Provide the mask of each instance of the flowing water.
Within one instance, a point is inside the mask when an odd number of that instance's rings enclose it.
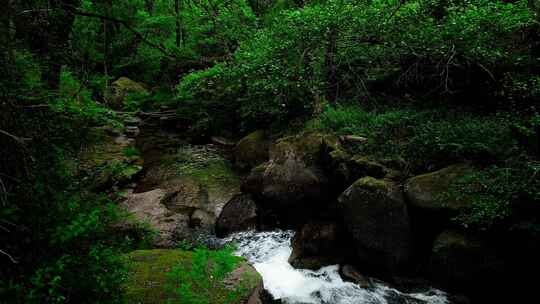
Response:
[[[238,248],[236,254],[245,257],[257,270],[262,275],[265,288],[275,299],[279,299],[286,304],[418,304],[422,303],[439,304],[444,304],[448,303],[445,293],[436,289],[428,288],[422,293],[403,293],[380,282],[375,282],[371,288],[362,288],[355,284],[343,281],[338,272],[338,265],[327,266],[315,271],[299,269],[295,269],[287,262],[292,251],[291,242],[294,232],[290,231],[278,231],[264,232],[248,231],[234,234],[224,240],[225,243],[235,243]]]

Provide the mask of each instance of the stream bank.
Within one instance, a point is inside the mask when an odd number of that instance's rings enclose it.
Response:
[[[469,233],[454,224],[451,219],[467,202],[441,202],[438,197],[452,181],[471,168],[471,164],[458,164],[411,178],[398,161],[373,159],[367,156],[354,154],[348,148],[349,142],[363,140],[316,133],[306,133],[275,138],[264,131],[257,131],[240,140],[234,147],[224,140],[216,139],[206,144],[193,144],[185,140],[182,133],[162,124],[159,119],[148,119],[142,122],[136,144],[145,162],[136,186],[129,190],[123,206],[158,232],[153,246],[164,248],[175,247],[178,242],[217,244],[212,235],[224,236],[247,230],[272,231],[276,229],[294,230],[296,234],[285,234],[275,254],[280,258],[279,265],[288,269],[282,276],[304,276],[296,282],[312,282],[313,278],[334,282],[346,290],[353,285],[362,290],[370,286],[367,282],[377,278],[390,283],[380,285],[378,300],[368,300],[372,295],[366,297],[366,303],[471,303],[481,303],[491,286],[500,286],[507,260],[489,239]],[[294,300],[289,291],[274,289],[270,280],[266,288],[276,298],[284,297],[284,303],[356,303],[352,298],[336,301],[320,296]],[[455,294],[468,296],[448,295],[428,287],[432,285]],[[325,268],[337,264],[347,266],[348,271],[337,272],[338,268]],[[259,301],[272,302],[271,297],[261,295]],[[238,254],[245,255],[244,248],[240,247]],[[389,289],[393,297],[385,297]],[[355,282],[345,284],[344,279]],[[263,233],[258,238],[269,236]]]

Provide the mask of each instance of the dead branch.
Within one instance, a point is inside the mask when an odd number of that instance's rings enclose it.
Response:
[[[28,138],[20,137],[14,135],[6,131],[0,129],[0,134],[2,134],[11,138],[21,145],[25,145],[25,142],[28,141],[32,140],[32,138]]]
[[[11,255],[4,251],[0,249],[0,253],[7,256],[11,261],[12,263],[17,264],[18,264],[18,261],[14,259]]]

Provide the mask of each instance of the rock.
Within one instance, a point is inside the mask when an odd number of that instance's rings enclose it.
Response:
[[[430,272],[434,280],[450,291],[460,292],[464,292],[468,294],[477,293],[480,295],[488,293],[498,286],[503,288],[507,285],[504,281],[505,266],[502,258],[498,255],[497,250],[488,245],[485,241],[478,237],[455,231],[448,230],[437,236],[433,245],[432,254],[430,262]]]
[[[289,258],[289,263],[296,268],[317,270],[324,266],[336,264],[340,264],[347,256],[350,252],[343,237],[343,232],[337,224],[326,222],[316,222],[312,221],[304,225],[295,235],[292,241],[292,252]]]
[[[338,199],[338,204],[342,217],[347,229],[352,236],[357,253],[358,264],[364,266],[377,265],[391,272],[398,271],[408,264],[411,257],[412,245],[412,238],[408,210],[399,187],[395,182],[387,180],[380,180],[370,177],[364,177],[355,182]]]
[[[217,221],[215,230],[218,237],[223,237],[230,233],[257,228],[257,207],[250,195],[244,195],[238,195],[232,198],[224,207]]]
[[[136,126],[127,126],[125,130],[125,134],[129,137],[137,137],[140,133],[140,129]]]
[[[226,277],[223,283],[227,288],[232,289],[238,288],[240,286],[244,285],[251,289],[251,291],[248,295],[243,297],[241,304],[262,304],[261,297],[262,292],[264,288],[262,277],[259,274],[254,267],[245,262],[242,262]]]
[[[124,99],[127,95],[134,93],[146,93],[148,92],[144,85],[138,82],[132,80],[126,77],[121,77],[112,83],[111,90],[112,90],[110,98],[108,98],[109,104],[112,108],[117,109],[121,109],[123,105]]]
[[[286,222],[301,222],[300,218],[309,218],[309,212],[316,212],[319,207],[328,203],[331,198],[329,183],[320,165],[322,155],[326,155],[331,145],[336,145],[337,139],[333,137],[319,134],[303,134],[296,136],[282,138],[271,147],[269,161],[253,169],[243,185],[243,190],[253,195],[257,201],[261,202],[261,206],[280,213],[282,219]]]
[[[410,205],[417,208],[429,211],[457,212],[469,206],[468,201],[460,201],[449,199],[443,200],[439,197],[446,192],[451,184],[460,177],[473,170],[468,164],[460,164],[447,167],[438,171],[417,176],[408,180],[405,186],[405,195]]]
[[[370,279],[369,278],[362,275],[354,266],[345,264],[346,265],[340,265],[339,272],[342,278],[346,281],[352,282],[357,284],[362,288],[368,288],[372,287],[372,283]]]
[[[170,286],[169,279],[167,275],[173,267],[178,266],[189,268],[193,263],[193,252],[174,249],[135,250],[125,256],[129,270],[124,286],[125,294],[124,299],[126,303],[154,304],[159,303],[185,303]],[[261,277],[254,268],[245,262],[239,262],[231,273],[219,284],[212,284],[208,286],[197,288],[196,292],[200,292],[207,296],[208,303],[221,304],[231,303],[228,296],[231,294],[231,290],[238,290],[240,299],[237,304],[261,304],[260,296],[263,291],[263,283]],[[190,280],[195,278],[187,276]]]
[[[183,146],[178,153],[174,155],[157,157],[152,163],[147,166],[145,174],[139,184],[138,191],[142,192],[157,188],[164,189],[167,193],[162,203],[172,212],[186,214],[189,218],[189,227],[195,229],[202,230],[207,233],[213,232],[215,223],[225,204],[240,192],[240,180],[233,171],[230,164],[222,157],[204,146]]]
[[[235,149],[235,164],[241,168],[249,169],[261,164],[267,161],[269,156],[269,149],[270,143],[263,130],[258,130],[248,135],[243,138],[236,144]]]
[[[352,155],[342,149],[337,149],[329,153],[329,159],[328,159],[330,171],[332,172],[332,180],[334,181],[335,187],[340,187],[342,191],[354,182],[362,177],[369,176],[376,178],[382,178],[392,173],[393,171],[388,169],[383,165],[368,158],[368,157],[361,155]]]
[[[123,121],[125,126],[130,127],[128,126],[134,127],[138,127],[142,122],[142,120],[140,118],[132,116],[127,116]]]
[[[154,244],[159,247],[174,247],[176,243],[176,234],[187,227],[189,222],[189,216],[184,214],[170,212],[162,203],[167,193],[164,189],[156,189],[142,193],[135,193],[128,197],[129,198],[120,204],[129,212],[133,214],[138,221],[148,223],[152,229],[156,230],[158,233],[154,240]]]

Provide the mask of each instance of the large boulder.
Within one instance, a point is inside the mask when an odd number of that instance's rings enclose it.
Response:
[[[400,270],[407,265],[411,257],[412,245],[412,238],[408,211],[401,191],[397,183],[389,180],[382,180],[371,177],[363,177],[353,184],[338,198],[338,205],[344,222],[354,241],[358,262],[365,269],[371,266],[381,268],[392,273]]]
[[[215,231],[218,237],[223,237],[230,233],[257,228],[257,208],[256,204],[250,195],[242,194],[234,197],[225,205],[216,223]]]
[[[243,138],[236,144],[234,152],[235,158],[235,162],[237,166],[243,169],[250,169],[267,161],[269,157],[269,152],[270,142],[263,130],[259,130],[254,132],[253,132]]]
[[[432,254],[430,261],[430,272],[433,279],[439,284],[450,291],[459,292],[463,292],[473,295],[477,293],[480,297],[485,299],[486,295],[490,294],[492,289],[500,287],[505,288],[505,285],[510,282],[505,283],[505,268],[503,259],[500,257],[496,249],[492,247],[483,239],[476,236],[466,234],[462,232],[452,231],[445,231],[437,236],[433,245]]]
[[[244,191],[253,195],[264,207],[278,212],[283,220],[299,222],[299,217],[308,218],[308,213],[317,210],[319,205],[327,203],[331,197],[328,179],[320,165],[321,158],[337,145],[337,139],[331,136],[318,134],[302,134],[297,136],[286,137],[279,140],[271,147],[269,161],[253,169],[243,186]]]
[[[111,92],[107,98],[109,105],[113,108],[117,109],[121,109],[123,105],[125,97],[131,94],[144,94],[148,92],[144,84],[137,82],[126,77],[121,77],[113,82],[111,86]]]
[[[170,212],[162,202],[167,195],[167,191],[160,189],[156,189],[148,192],[131,194],[121,205],[129,212],[134,215],[135,219],[140,222],[147,223],[154,230],[158,232],[154,239],[154,245],[160,247],[174,247],[177,239],[189,225],[189,214],[185,214]]]
[[[448,198],[442,199],[442,195],[447,192],[451,184],[458,179],[473,170],[470,165],[464,164],[460,164],[447,167],[438,171],[425,174],[414,177],[408,180],[405,186],[405,195],[410,205],[416,208],[434,212],[457,212],[469,206],[469,202]]]
[[[289,259],[289,263],[296,268],[309,269],[317,270],[324,266],[343,263],[347,256],[352,256],[351,251],[348,247],[344,236],[344,232],[338,224],[329,222],[318,222],[312,221],[304,225],[295,235],[292,241],[292,246],[293,250]]]
[[[125,296],[125,303],[155,304],[166,303],[184,303],[174,289],[170,287],[171,277],[166,274],[176,266],[182,266],[188,269],[194,263],[192,252],[168,249],[154,249],[150,250],[139,250],[129,253],[126,257],[129,273],[124,286]],[[195,291],[208,295],[208,303],[217,304],[231,303],[229,297],[233,290],[239,292],[239,298],[238,304],[261,304],[260,297],[263,290],[262,277],[252,266],[241,260],[222,282],[216,282],[207,286],[197,286],[196,277],[185,276],[192,282],[186,282],[198,287]]]

